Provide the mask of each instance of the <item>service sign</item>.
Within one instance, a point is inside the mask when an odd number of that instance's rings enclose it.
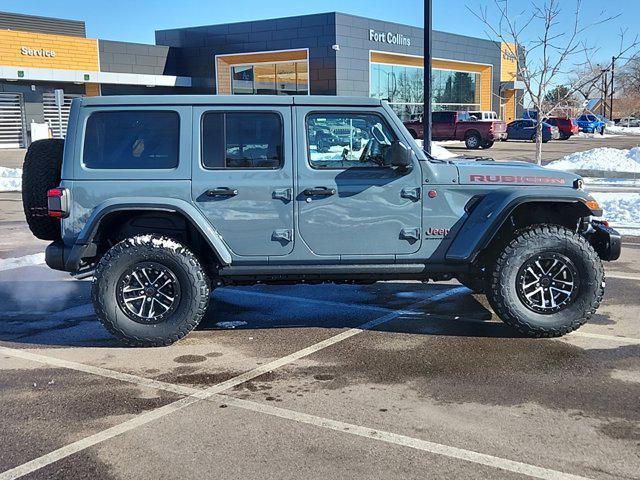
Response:
[[[55,58],[57,53],[53,50],[41,49],[36,49],[25,46],[22,46],[20,52],[22,55],[34,57],[44,57]]]

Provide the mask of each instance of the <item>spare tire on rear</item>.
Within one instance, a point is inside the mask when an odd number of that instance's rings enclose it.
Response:
[[[33,142],[30,146],[26,154],[23,167],[22,182],[22,197],[24,210],[27,222],[32,233],[38,238],[44,240],[57,240],[61,238],[60,219],[48,217],[47,198],[47,191],[56,187],[60,184],[64,144],[64,139],[46,139]]]

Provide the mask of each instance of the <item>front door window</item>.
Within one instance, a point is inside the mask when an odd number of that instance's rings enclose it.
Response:
[[[376,167],[383,167],[388,149],[395,137],[391,130],[381,117],[375,114],[337,114],[315,113],[308,116],[307,125],[307,131],[309,147],[309,164],[316,169],[322,169]]]

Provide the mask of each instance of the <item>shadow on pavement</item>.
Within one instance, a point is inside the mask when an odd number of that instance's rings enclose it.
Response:
[[[518,333],[501,323],[493,321],[491,312],[476,297],[465,291],[446,299],[414,308],[410,305],[459,286],[388,283],[363,286],[316,285],[272,286],[220,288],[213,293],[208,312],[197,330],[214,336],[217,330],[312,328],[336,329],[353,328],[398,310],[404,310],[396,317],[377,326],[373,330],[393,333],[473,337],[520,337]],[[0,285],[0,296],[4,299],[0,307],[0,340],[20,344],[59,346],[121,347],[125,346],[111,336],[96,319],[90,300],[90,282],[60,281],[2,281]]]

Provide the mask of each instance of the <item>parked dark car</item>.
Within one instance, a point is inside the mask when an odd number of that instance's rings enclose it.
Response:
[[[467,148],[472,149],[482,148],[487,149],[492,147],[496,140],[506,140],[506,127],[505,122],[499,120],[487,121],[483,121],[471,120],[470,116],[468,112],[445,111],[432,112],[432,139],[441,141],[452,140],[464,141]],[[422,122],[418,120],[403,123],[414,138],[423,139],[423,127]]]
[[[549,124],[558,128],[559,132],[559,140],[566,140],[579,132],[579,128],[577,124],[574,120],[570,118],[556,117],[551,117],[544,120],[544,122]]]
[[[536,141],[536,121],[529,119],[521,119],[509,123],[507,127],[507,140],[519,140]],[[558,129],[547,123],[543,123],[543,130],[542,141],[545,143],[553,139],[554,135],[554,128],[556,132],[556,136],[558,136]]]

